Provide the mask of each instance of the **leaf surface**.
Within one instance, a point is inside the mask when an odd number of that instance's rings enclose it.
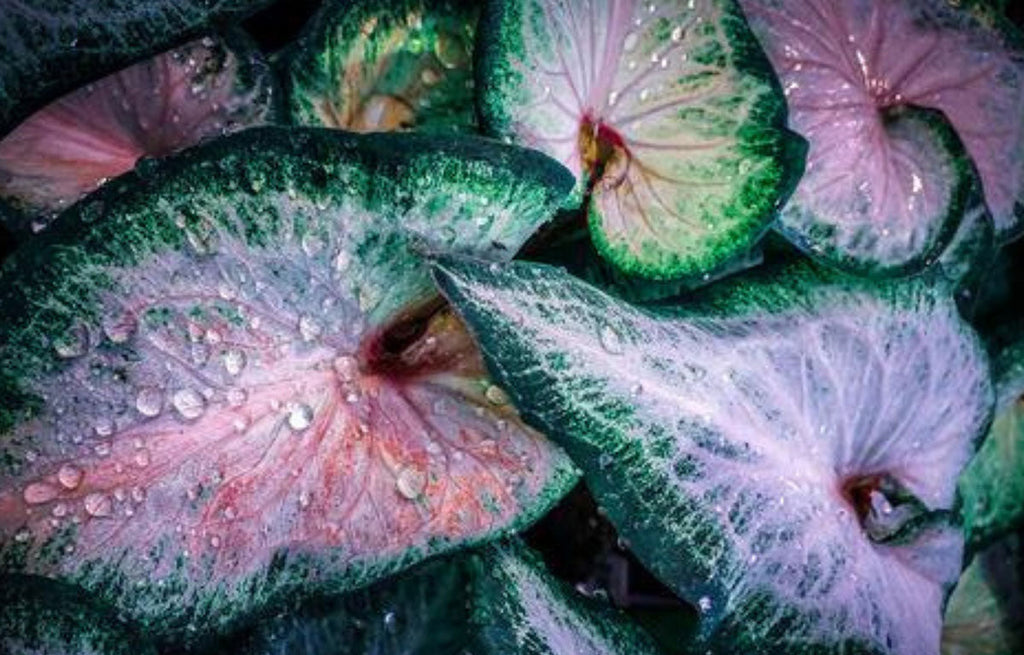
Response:
[[[630,0],[590,0],[583,2],[530,0],[489,3],[481,20],[478,83],[483,128],[553,156],[577,175],[581,197],[586,190],[591,231],[598,251],[626,273],[660,280],[703,276],[748,251],[768,227],[779,199],[788,194],[803,167],[804,143],[785,130],[785,106],[778,84],[733,0],[674,1],[653,3]]]
[[[940,110],[977,166],[998,235],[1004,239],[1019,230],[1020,200],[1024,182],[1024,42],[1007,21],[978,3],[950,3],[937,0],[740,0],[744,10],[780,78],[787,96],[791,127],[809,140],[807,173],[779,220],[784,231],[806,246],[821,248],[833,260],[853,259],[853,265],[886,268],[921,265],[924,258],[941,247],[943,225],[955,225],[963,208],[956,198],[961,175],[948,168],[960,149],[933,126],[889,123],[887,116],[893,109],[913,106]]]
[[[437,132],[475,131],[472,48],[480,6],[464,0],[390,0],[383,2],[360,0],[356,2],[327,2],[291,50],[285,66],[290,114],[295,122],[365,132],[413,129]]]
[[[699,649],[727,652],[768,645],[788,653],[819,653],[826,648],[895,653],[933,652],[938,648],[943,595],[959,574],[964,543],[952,517],[957,477],[989,419],[992,395],[984,353],[949,297],[921,281],[870,285],[797,267],[776,272],[770,281],[755,278],[711,287],[701,304],[657,313],[633,308],[552,268],[518,263],[483,267],[471,261],[445,259],[434,273],[444,291],[477,335],[490,370],[508,390],[528,421],[560,442],[582,469],[589,486],[635,554],[666,584],[702,611]]]
[[[419,136],[360,136],[315,129],[252,128],[114,181],[13,255],[0,278],[0,306],[7,317],[0,335],[0,568],[75,581],[161,636],[221,631],[255,610],[291,599],[352,589],[442,551],[519,528],[541,514],[573,484],[577,472],[561,451],[521,422],[503,390],[491,383],[467,331],[440,300],[412,246],[508,258],[561,201],[573,182],[564,170],[545,156],[475,138],[440,140]]]
[[[104,182],[131,170],[141,157],[164,157],[204,140],[268,121],[274,89],[266,65],[248,40],[235,34],[228,41],[206,37],[143,61],[72,92],[30,116],[0,142],[0,195],[23,208],[32,220],[32,230],[42,229],[53,217],[39,216],[43,212],[55,212],[69,205]],[[23,230],[30,226],[17,224],[10,226]]]
[[[199,36],[214,26],[241,19],[268,4],[270,0],[224,0],[213,3],[203,0],[155,0],[143,3],[132,0],[73,0],[43,3],[20,0],[4,0],[0,8],[0,137],[48,102],[89,82],[141,59]]]

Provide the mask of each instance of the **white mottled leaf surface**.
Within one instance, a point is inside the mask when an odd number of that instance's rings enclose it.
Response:
[[[637,310],[550,267],[522,264],[484,266],[445,259],[434,275],[478,337],[489,367],[531,424],[547,430],[583,468],[588,484],[634,552],[668,585],[703,611],[701,643],[722,653],[766,643],[788,652],[816,653],[829,646],[858,652],[923,653],[937,650],[944,592],[960,573],[962,533],[950,522],[958,475],[988,419],[992,395],[984,354],[949,298],[921,283],[869,286],[800,269],[778,272],[776,282],[749,280],[713,290],[706,304],[668,315]]]

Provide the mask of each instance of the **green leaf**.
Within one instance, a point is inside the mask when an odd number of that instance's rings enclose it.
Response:
[[[5,2],[0,20],[0,137],[28,116],[55,98],[135,61],[210,31],[212,27],[241,19],[268,4],[270,0],[226,0],[214,3],[204,0],[156,0],[140,3],[133,0],[72,0],[60,2],[32,3]]]
[[[633,308],[557,270],[540,265],[502,265],[447,259],[438,263],[434,277],[475,333],[492,374],[509,392],[527,420],[561,443],[584,472],[589,488],[638,557],[658,577],[703,612],[698,648],[730,653],[768,646],[792,653],[819,653],[830,648],[867,652],[910,653],[938,649],[942,598],[961,570],[962,534],[952,522],[956,478],[989,420],[992,397],[986,360],[975,335],[961,320],[947,290],[918,281],[870,284],[797,267],[710,287],[699,303],[658,313]]]
[[[480,5],[466,0],[369,0],[327,1],[285,57],[284,64],[290,114],[296,124],[324,126],[363,132],[386,131],[412,128],[431,132],[475,131],[472,48]]]
[[[490,381],[465,327],[439,299],[417,248],[509,258],[561,202],[573,183],[564,169],[542,155],[476,138],[350,134],[320,129],[254,128],[143,167],[107,185],[11,256],[0,280],[0,507],[0,569],[75,581],[160,636],[224,631],[247,614],[286,600],[353,589],[435,554],[519,529],[541,515],[575,482],[578,473],[562,452],[521,422],[504,392]]]
[[[999,354],[992,365],[997,374],[996,383],[997,401],[995,418],[981,447],[962,474],[959,481],[959,491],[963,499],[964,522],[971,548],[980,549],[1019,527],[1024,521],[1024,341],[1020,341]]]
[[[751,249],[766,230],[779,203],[790,193],[802,171],[806,143],[785,129],[786,104],[777,80],[734,0],[713,0],[615,3],[602,0],[568,3],[551,0],[497,0],[487,3],[480,25],[477,81],[482,125],[488,132],[537,149],[561,161],[577,176],[579,197],[586,197],[591,233],[598,251],[626,274],[662,281],[711,275]]]

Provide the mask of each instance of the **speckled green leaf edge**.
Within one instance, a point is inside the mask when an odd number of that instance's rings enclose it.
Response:
[[[655,655],[659,652],[651,638],[622,612],[605,603],[580,595],[565,582],[555,579],[547,570],[539,555],[517,540],[510,540],[485,548],[472,561],[473,579],[471,603],[471,619],[476,645],[472,652],[480,651],[490,655]]]
[[[153,53],[164,50],[214,28],[243,18],[270,4],[271,0],[224,0],[214,4],[201,0],[157,0],[141,3],[130,0],[70,0],[66,2],[54,2],[45,7],[30,4],[6,3],[0,18],[0,137],[45,103],[64,93]]]

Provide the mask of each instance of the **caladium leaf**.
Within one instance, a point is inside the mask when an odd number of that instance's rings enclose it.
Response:
[[[29,219],[35,232],[45,226],[52,217],[38,216],[43,212],[54,212],[70,204],[99,185],[132,169],[141,157],[164,157],[208,138],[266,122],[271,111],[272,85],[268,68],[248,39],[235,33],[228,41],[206,37],[133,65],[68,94],[32,115],[0,142],[0,195],[23,208],[28,218],[11,227],[24,230]]]
[[[156,52],[162,51],[209,31],[212,26],[240,19],[269,4],[271,0],[226,0],[214,3],[203,0],[157,0],[141,3],[131,0],[110,0],[100,3],[89,0],[74,0],[41,4],[5,0],[0,11],[0,137],[47,102],[88,82]]]
[[[156,652],[152,644],[146,641],[134,627],[117,618],[111,608],[105,607],[81,589],[68,584],[31,576],[2,576],[0,580],[0,651],[7,655],[150,655]]]
[[[626,273],[657,279],[703,276],[749,250],[767,228],[779,200],[788,193],[802,169],[805,143],[785,130],[785,103],[773,73],[733,0],[612,1],[506,0],[489,3],[481,20],[477,74],[481,116],[485,129],[553,155],[577,174],[579,191],[587,191],[590,226],[597,249]]]
[[[572,176],[544,155],[475,138],[439,139],[417,135],[356,135],[320,129],[253,128],[129,174],[99,190],[11,257],[0,280],[0,447],[0,568],[75,581],[160,635],[224,629],[248,612],[295,595],[345,591],[436,553],[521,527],[538,516],[575,482],[576,471],[560,450],[521,423],[504,392],[487,380],[479,354],[459,320],[440,301],[424,266],[409,245],[508,258],[571,190]]]
[[[475,573],[472,587],[471,620],[475,628],[476,646],[472,651],[495,655],[562,655],[568,653],[576,655],[656,655],[658,650],[649,636],[622,613],[601,602],[580,595],[565,583],[552,577],[537,554],[517,542],[488,547],[475,562]]]
[[[737,652],[760,650],[767,644],[789,653],[820,653],[831,647],[890,653],[936,652],[943,595],[960,572],[963,538],[952,518],[957,476],[987,424],[992,401],[986,359],[975,335],[961,320],[947,291],[922,281],[871,284],[793,267],[768,277],[712,286],[699,306],[657,313],[634,308],[547,266],[520,264],[481,266],[471,261],[443,260],[434,276],[476,334],[489,368],[531,424],[548,430],[582,468],[589,487],[630,547],[652,572],[703,613],[697,649]]]
[[[387,131],[412,128],[437,132],[474,131],[476,122],[473,95],[472,45],[479,11],[477,3],[461,0],[359,0],[355,2],[332,1],[325,4],[286,57],[285,74],[291,118],[298,124],[332,127],[362,132]]]
[[[1024,624],[1020,621],[1024,611],[1024,552],[1018,535],[1011,535],[988,547],[974,559],[961,576],[947,606],[943,629],[941,655],[1011,655],[1024,651]]]
[[[912,105],[941,111],[976,164],[998,234],[1005,237],[1018,228],[1019,199],[1024,191],[1024,48],[1002,19],[971,2],[972,10],[941,0],[741,0],[742,6],[781,79],[789,105],[791,126],[810,141],[806,174],[780,217],[780,228],[795,241],[837,263],[859,268],[894,271],[922,266],[941,249],[960,217],[965,170],[961,147],[935,115],[906,109]]]
[[[995,417],[985,441],[960,478],[959,485],[969,543],[974,548],[980,548],[1019,527],[1024,521],[1024,340],[1000,353],[993,365],[997,375],[996,388],[998,397]]]

